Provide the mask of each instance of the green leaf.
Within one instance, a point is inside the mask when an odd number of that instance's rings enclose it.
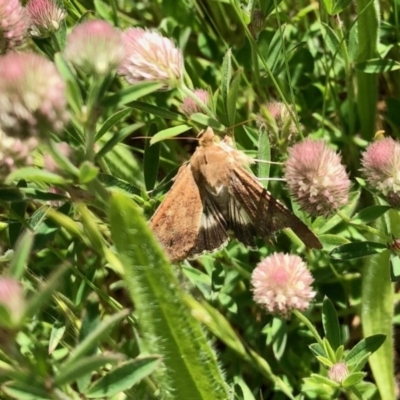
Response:
[[[147,192],[153,190],[157,179],[159,166],[160,152],[160,143],[158,143],[151,145],[148,139],[145,143],[144,156],[144,178]],[[157,126],[154,124],[152,124],[149,129],[148,134],[149,137],[153,136],[157,130]]]
[[[132,194],[140,196],[141,194],[141,190],[135,186],[127,182],[117,178],[111,175],[105,174],[99,174],[99,179],[106,187],[119,189],[127,194],[133,195]]]
[[[155,105],[150,104],[143,102],[137,101],[133,101],[126,105],[126,106],[136,109],[164,119],[181,121],[183,117],[179,114],[171,111],[167,109],[162,108]]]
[[[314,379],[319,383],[323,385],[328,385],[331,387],[335,387],[337,388],[341,386],[337,383],[333,381],[328,378],[318,374],[311,374],[311,377]]]
[[[190,120],[201,125],[205,127],[210,127],[215,130],[219,131],[223,131],[225,130],[225,126],[215,119],[209,116],[202,113],[195,113],[190,116]]]
[[[80,88],[76,77],[74,73],[69,66],[62,57],[61,53],[55,53],[54,60],[58,70],[66,83],[67,87],[67,93],[68,103],[72,108],[76,115],[80,115],[82,111],[82,107],[83,103],[82,93]]]
[[[348,375],[344,381],[342,382],[342,386],[345,388],[347,388],[355,385],[363,380],[363,379],[366,375],[366,373],[362,372],[356,372]]]
[[[363,257],[369,256],[381,253],[387,249],[387,245],[381,243],[368,241],[362,242],[356,242],[345,244],[334,249],[329,254],[333,259],[338,260],[346,260]]]
[[[399,256],[395,254],[391,254],[390,257],[390,271],[391,281],[393,282],[397,282],[399,279],[400,281],[400,258]]]
[[[328,15],[332,16],[333,11],[334,7],[334,1],[332,0],[322,0],[322,4]]]
[[[36,251],[44,248],[54,237],[59,229],[59,225],[55,222],[49,218],[47,218],[48,206],[43,206],[35,211],[32,216],[29,222],[30,227],[34,230],[35,234],[33,249]],[[57,209],[57,212],[67,215],[71,212],[71,203],[66,203]]]
[[[9,239],[11,247],[14,247],[18,238],[19,238],[21,231],[23,228],[23,222],[25,218],[27,203],[25,200],[20,202],[16,202],[11,204],[10,220],[8,228]],[[27,186],[25,180],[21,180],[17,186],[22,188]]]
[[[152,145],[158,142],[178,136],[178,135],[191,129],[191,126],[184,124],[183,125],[179,125],[174,127],[165,129],[160,131],[151,138],[150,143]]]
[[[79,169],[79,181],[81,184],[85,184],[89,183],[95,179],[98,176],[99,172],[99,168],[95,166],[91,163],[87,161],[86,161],[81,164],[81,165]]]
[[[367,74],[378,74],[382,73],[395,71],[400,69],[400,62],[390,59],[381,59],[375,58],[377,59],[371,59],[363,62],[355,63],[355,69],[363,72]]]
[[[59,374],[66,374],[69,369],[74,369],[77,362],[82,359],[93,346],[97,345],[101,339],[107,335],[111,329],[115,327],[116,325],[130,314],[130,310],[124,309],[102,321],[87,337],[74,348],[70,354],[69,358],[64,362],[62,366],[59,370]]]
[[[163,83],[150,81],[146,81],[128,87],[120,91],[113,95],[106,97],[103,101],[103,106],[107,108],[111,106],[116,106],[120,107],[147,95],[156,91],[163,87]]]
[[[259,130],[258,153],[257,158],[262,161],[258,163],[258,178],[265,179],[261,181],[264,188],[268,190],[268,185],[269,181],[268,180],[270,172],[271,150],[270,145],[268,134],[265,127],[261,126]]]
[[[64,325],[61,326],[55,325],[52,328],[50,336],[48,350],[48,354],[52,354],[62,339],[66,330],[66,326]]]
[[[88,357],[86,357],[76,361],[75,363],[68,368],[61,367],[54,378],[54,383],[56,386],[60,386],[68,384],[76,381],[84,375],[89,374],[101,368],[107,364],[114,364],[122,360],[123,356],[119,354],[104,354]]]
[[[155,371],[161,362],[160,356],[148,356],[146,357],[141,357],[127,362],[115,368],[97,381],[86,391],[85,395],[89,398],[109,398],[120,392],[122,392],[130,388]]]
[[[104,145],[99,151],[96,155],[96,160],[103,158],[106,154],[110,152],[114,147],[124,140],[135,131],[141,128],[145,124],[141,123],[136,123],[123,128],[117,133],[111,136],[111,137]]]
[[[341,13],[348,7],[349,7],[352,2],[352,0],[338,0],[335,5],[333,12],[333,15],[336,15]]]
[[[326,357],[326,353],[324,349],[317,343],[312,343],[314,344],[309,345],[309,347],[312,352],[315,356],[321,356]]]
[[[24,274],[27,267],[29,261],[34,239],[34,234],[29,231],[25,231],[16,244],[14,254],[10,266],[10,273],[15,279],[19,280]]]
[[[52,400],[54,396],[50,396],[47,391],[44,387],[44,385],[34,385],[28,384],[21,382],[8,382],[2,385],[2,391],[7,395],[19,400]]]
[[[190,312],[182,299],[183,295],[173,271],[157,241],[150,230],[147,221],[143,218],[140,208],[131,200],[120,193],[113,193],[110,202],[111,235],[125,270],[125,284],[132,298],[142,334],[143,344],[149,352],[162,355],[164,367],[157,371],[157,381],[161,399],[172,391],[177,398],[196,400],[206,398],[213,392],[213,399],[228,399],[229,395],[217,363],[215,354],[209,344],[201,327]],[[202,361],[198,362],[200,356]]]
[[[50,172],[32,167],[25,167],[27,168],[22,168],[15,171],[9,174],[6,181],[10,183],[16,180],[25,179],[23,180],[34,182],[41,182],[51,184],[62,184],[66,183],[65,179],[61,176]]]
[[[243,71],[244,70],[240,69],[235,72],[230,85],[229,92],[227,100],[227,108],[228,126],[232,126],[235,124],[236,120],[237,101],[241,78]]]
[[[345,356],[344,360],[348,365],[357,364],[361,358],[365,357],[366,354],[371,354],[379,349],[386,339],[386,335],[380,334],[370,336],[362,340]]]
[[[321,24],[323,28],[324,32],[324,39],[327,46],[332,55],[337,55],[338,52],[340,48],[340,43],[339,39],[336,34],[330,26],[325,23],[322,22]]]
[[[322,311],[322,321],[326,338],[334,351],[342,344],[339,321],[337,314],[333,304],[329,298],[325,297],[323,302]],[[340,361],[338,360],[334,360],[335,362]]]
[[[95,137],[95,141],[97,141],[102,137],[110,130],[120,121],[130,114],[131,110],[127,108],[120,110],[115,113],[108,118],[103,124],[98,131]]]
[[[62,276],[68,269],[68,265],[64,265],[60,267],[57,267],[44,284],[40,285],[39,289],[34,295],[30,297],[25,310],[25,316],[30,317],[38,313],[45,304],[47,305],[56,288],[60,285]]]
[[[366,208],[357,213],[352,217],[351,222],[351,223],[356,224],[367,224],[375,220],[383,215],[389,210],[392,208],[390,206],[380,205],[375,205]]]
[[[224,55],[222,66],[221,77],[221,91],[222,101],[225,113],[225,123],[229,124],[228,109],[228,100],[230,88],[230,84],[232,76],[232,52],[230,48]]]

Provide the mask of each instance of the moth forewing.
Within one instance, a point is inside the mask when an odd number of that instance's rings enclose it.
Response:
[[[200,227],[203,210],[202,202],[198,187],[195,181],[189,163],[180,168],[173,184],[163,201],[154,214],[150,221],[150,226],[172,262],[185,259],[195,245]]]
[[[305,224],[261,186],[256,177],[246,169],[252,160],[242,152],[231,147],[229,137],[217,143],[216,138],[210,127],[200,137],[199,146],[191,158],[189,164],[181,168],[171,189],[151,220],[150,225],[172,261],[177,261],[190,257],[195,257],[207,251],[212,251],[222,248],[229,240],[228,230],[232,231],[237,239],[248,246],[254,246],[256,235],[266,238],[275,232],[284,228],[291,228],[309,248],[321,248],[322,246],[318,239]]]

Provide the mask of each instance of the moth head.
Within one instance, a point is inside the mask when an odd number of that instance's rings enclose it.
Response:
[[[218,139],[218,138],[214,133],[212,128],[210,127],[208,127],[208,128],[200,132],[198,136],[199,140],[199,145],[202,147],[212,146]]]

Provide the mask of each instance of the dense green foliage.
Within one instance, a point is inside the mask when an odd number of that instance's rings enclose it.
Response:
[[[399,2],[325,0],[320,3],[288,0],[242,2],[234,0],[63,1],[67,16],[56,33],[46,38],[32,38],[26,47],[53,60],[66,83],[71,120],[63,132],[41,142],[34,154],[34,166],[13,171],[0,189],[1,215],[2,274],[22,281],[26,303],[21,319],[13,321],[0,297],[0,399],[77,399],[96,398],[119,399],[328,399],[337,398],[395,400],[395,369],[393,326],[399,319],[393,282],[398,276],[395,248],[387,249],[392,237],[400,237],[400,214],[361,179],[360,156],[379,129],[395,138],[400,136],[400,101]],[[282,178],[282,162],[286,161],[289,147],[307,137],[322,139],[340,153],[353,184],[347,205],[328,217],[309,218],[291,198],[281,179],[262,183],[311,227],[325,248],[309,250],[289,231],[281,232],[267,244],[260,238],[254,251],[233,240],[223,250],[172,266],[146,223],[168,190],[180,165],[189,159],[197,145],[196,135],[208,125],[233,137],[236,146],[250,156],[275,163],[252,168],[258,177]],[[159,91],[161,85],[150,81],[131,85],[115,73],[99,78],[76,71],[62,55],[67,36],[76,23],[100,18],[123,30],[130,27],[154,28],[174,41],[184,54],[185,88]],[[260,260],[276,251],[301,255],[313,275],[316,297],[304,314],[295,311],[289,320],[272,316],[254,302],[250,282],[251,273]],[[209,112],[185,116],[180,107],[188,89],[205,88],[212,99]],[[328,368],[343,361],[351,373],[341,385],[328,378]],[[290,117],[283,123],[271,113],[270,102],[279,101]],[[59,167],[50,173],[43,168],[43,156],[49,152]],[[56,142],[67,142],[73,150],[73,156],[59,153]]]

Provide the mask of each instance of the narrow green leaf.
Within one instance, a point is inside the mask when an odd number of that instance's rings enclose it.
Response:
[[[395,254],[391,254],[390,257],[390,271],[391,281],[393,282],[397,282],[400,278],[400,258],[399,256]]]
[[[120,392],[129,389],[134,385],[155,371],[161,362],[160,357],[156,356],[148,356],[134,359],[118,366],[97,381],[86,391],[85,395],[89,398],[109,398]]]
[[[362,242],[356,242],[345,244],[334,249],[329,254],[333,259],[338,260],[346,260],[363,257],[369,256],[381,253],[387,249],[387,245],[381,243],[368,241]]]
[[[221,93],[223,105],[225,113],[225,121],[228,125],[228,99],[230,88],[230,84],[232,76],[232,52],[230,48],[224,55],[222,66],[221,77]]]
[[[323,0],[322,3],[322,4],[328,15],[332,16],[334,5],[334,1],[332,0]]]
[[[229,395],[217,363],[215,354],[208,343],[203,331],[183,301],[177,280],[160,246],[150,230],[147,222],[134,202],[120,193],[112,193],[110,204],[111,234],[125,270],[125,282],[135,305],[143,341],[147,351],[163,356],[163,367],[156,372],[161,398],[172,391],[177,398],[196,400],[206,398],[213,392],[213,399],[227,399]],[[200,356],[202,363],[198,362]]]
[[[22,400],[53,400],[53,397],[49,395],[44,386],[34,385],[27,384],[22,382],[8,382],[2,385],[2,390],[6,395],[10,396],[15,399]]]
[[[186,131],[190,130],[192,127],[188,125],[184,124],[180,125],[165,129],[160,131],[151,138],[150,143],[152,145],[158,142],[175,137]]]
[[[94,372],[107,364],[114,364],[122,360],[123,356],[119,354],[102,354],[100,355],[92,356],[83,358],[75,362],[66,369],[63,365],[54,378],[54,385],[60,386],[74,382],[84,375]]]
[[[321,356],[326,357],[326,353],[324,349],[317,343],[312,343],[314,344],[309,345],[309,347],[312,352],[315,356]]]
[[[348,7],[352,4],[352,0],[337,0],[337,1],[334,7],[333,14],[333,15],[337,15],[341,13]]]
[[[99,171],[99,168],[94,166],[93,164],[87,161],[86,161],[81,164],[81,165],[79,169],[79,181],[81,184],[85,184],[89,183],[95,179],[98,175]]]
[[[12,181],[23,179],[27,181],[38,182],[42,182],[52,184],[63,184],[67,182],[63,177],[53,173],[43,170],[32,167],[25,167],[27,168],[22,168],[15,171],[9,174],[6,181],[9,183],[14,182]]]
[[[380,334],[370,336],[362,340],[354,346],[352,350],[345,356],[344,360],[348,365],[356,364],[362,358],[367,354],[371,354],[379,349],[386,339],[386,335]]]
[[[34,239],[34,235],[31,231],[26,230],[20,238],[16,244],[14,254],[12,260],[10,264],[10,273],[15,279],[19,280],[24,274],[28,264],[33,243]]]
[[[76,114],[76,115],[80,115],[83,103],[82,93],[74,73],[69,66],[62,57],[61,53],[56,53],[54,57],[54,61],[57,67],[57,68],[67,85],[67,92],[68,102]]]
[[[259,162],[258,167],[258,177],[265,179],[261,182],[265,189],[268,189],[269,182],[267,178],[269,178],[270,170],[271,152],[270,144],[268,134],[264,126],[259,128],[258,152],[257,157],[259,160],[266,162]]]
[[[333,304],[329,298],[325,297],[323,302],[322,311],[322,320],[326,339],[327,339],[331,346],[334,351],[336,351],[342,343],[341,338],[340,327],[338,317],[335,309]]]
[[[144,124],[142,123],[136,123],[122,129],[117,133],[111,136],[111,137],[104,145],[99,151],[96,155],[96,160],[103,158],[106,154],[110,152],[114,147],[124,140],[135,131],[141,128]]]
[[[355,69],[363,72],[369,74],[378,74],[382,73],[395,71],[400,69],[400,62],[390,59],[381,59],[375,58],[377,59],[371,59],[367,61],[361,62],[355,64]]]
[[[54,272],[50,275],[49,279],[44,284],[40,285],[38,290],[33,296],[29,298],[29,302],[27,302],[27,306],[25,310],[25,316],[30,317],[38,313],[45,304],[48,305],[48,303],[55,290],[61,282],[61,279],[64,273],[68,270],[68,266],[64,265],[56,268]]]
[[[363,380],[363,379],[366,375],[366,373],[362,372],[356,372],[348,375],[346,379],[342,382],[342,386],[345,388],[347,388],[355,385]]]
[[[128,87],[124,89],[113,95],[106,97],[103,101],[103,107],[117,106],[121,106],[125,105],[129,103],[156,91],[162,88],[163,83],[150,81],[145,81]]]
[[[329,25],[325,24],[327,23],[322,22],[321,24],[323,28],[324,32],[324,41],[332,55],[336,55],[340,47],[340,42],[336,34]]]
[[[120,121],[130,114],[131,110],[127,108],[118,111],[109,117],[103,124],[98,131],[95,137],[95,141],[97,141],[102,137],[110,130]]]
[[[25,214],[27,206],[27,201],[22,201],[20,202],[15,202],[11,204],[10,222],[9,221],[8,230],[10,245],[12,247],[14,247],[18,239],[23,228],[23,222],[21,222],[25,220]],[[24,179],[17,183],[19,188],[23,188],[27,186],[27,185]]]
[[[144,102],[137,101],[133,101],[129,103],[128,102],[127,106],[144,112],[148,113],[152,115],[157,116],[163,119],[171,120],[175,120],[179,121],[182,120],[182,116],[179,114],[171,111],[167,109],[162,108],[155,105],[146,103]]]
[[[333,381],[328,378],[318,374],[311,374],[311,377],[321,384],[325,385],[329,385],[331,387],[335,387],[337,388],[341,386],[337,383]]]
[[[64,325],[61,326],[55,325],[52,328],[50,336],[48,350],[48,354],[52,354],[60,342],[63,337],[66,330],[66,326]]]
[[[144,152],[144,178],[147,192],[153,190],[157,179],[159,166],[160,154],[160,143],[158,143],[151,145],[149,140],[146,140]],[[154,135],[157,131],[157,127],[154,123],[149,127],[148,136],[150,137]]]
[[[215,130],[219,131],[223,131],[225,130],[225,126],[218,121],[211,117],[201,113],[195,113],[190,116],[190,120],[201,125],[205,127],[210,127]]]
[[[236,71],[232,79],[229,90],[227,101],[227,116],[228,126],[233,126],[236,121],[236,117],[237,101],[241,78],[243,71],[244,70],[240,69]]]
[[[73,369],[76,362],[84,357],[87,353],[93,346],[97,345],[102,338],[107,335],[112,328],[119,322],[125,318],[130,314],[130,310],[124,309],[102,321],[95,330],[90,333],[85,339],[74,348],[66,362],[62,366],[59,371],[59,375],[63,373],[71,368]]]
[[[352,217],[351,222],[354,224],[367,224],[375,220],[383,215],[389,210],[392,208],[390,206],[380,205],[375,205],[366,208],[357,213]]]
[[[100,174],[99,177],[100,181],[106,186],[112,188],[116,188],[131,195],[134,194],[140,196],[141,194],[141,190],[135,186],[127,182],[117,178],[111,175],[105,174]]]

